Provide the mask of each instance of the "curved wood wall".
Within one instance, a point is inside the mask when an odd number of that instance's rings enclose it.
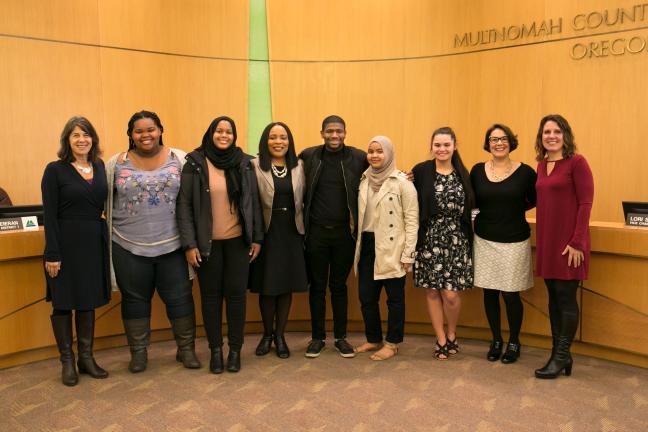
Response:
[[[645,244],[645,233],[605,224],[622,222],[621,200],[648,201],[648,171],[644,168],[646,156],[642,138],[648,135],[648,106],[643,100],[648,91],[648,52],[573,60],[570,55],[572,46],[620,38],[648,38],[648,13],[634,21],[575,31],[570,21],[577,15],[632,9],[638,2],[619,0],[581,2],[576,0],[515,1],[339,0],[267,0],[269,54],[273,118],[290,124],[300,149],[318,143],[321,119],[336,112],[347,120],[349,144],[362,148],[376,133],[390,136],[396,144],[399,167],[406,169],[428,157],[429,135],[434,128],[449,124],[457,130],[461,152],[467,166],[488,158],[481,148],[484,130],[494,122],[506,122],[518,135],[521,144],[514,157],[535,167],[533,147],[538,120],[545,114],[558,111],[571,121],[580,151],[586,156],[595,174],[596,190],[592,219],[594,243],[600,246],[592,258],[592,274],[582,290],[581,305],[596,314],[584,316],[580,335],[583,350],[602,345],[610,347],[594,354],[647,365],[644,330],[648,325],[648,265],[644,251],[633,252],[636,245]],[[43,166],[55,156],[60,129],[71,115],[85,114],[98,128],[106,157],[126,147],[126,121],[137,109],[157,110],[165,126],[165,143],[187,150],[197,146],[209,121],[218,114],[228,114],[237,120],[240,145],[247,146],[248,2],[197,0],[88,1],[76,0],[15,2],[0,0],[0,152],[0,185],[7,189],[17,205],[41,201],[39,187]],[[8,299],[0,314],[0,352],[0,366],[53,354],[53,339],[47,329],[49,305],[42,303],[41,238],[29,233],[30,246],[4,236],[1,245],[16,248],[0,262],[3,297]],[[561,33],[466,47],[455,47],[455,34],[537,23],[562,18]],[[548,331],[542,282],[525,296],[527,307],[524,330],[528,341]],[[464,296],[463,331],[478,337],[488,338],[478,290]],[[124,342],[110,337],[121,334],[118,293],[109,306],[99,311],[98,335],[107,337],[102,346]],[[408,331],[431,332],[419,290],[408,289]],[[292,311],[291,329],[308,329],[308,306],[306,296],[298,296]],[[361,316],[351,275],[350,318],[355,330],[360,329]],[[154,327],[168,329],[160,303],[156,303]],[[256,301],[249,301],[248,319],[258,330]]]

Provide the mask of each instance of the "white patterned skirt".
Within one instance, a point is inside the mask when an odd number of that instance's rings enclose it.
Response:
[[[531,247],[530,239],[521,242],[509,243],[494,242],[483,239],[475,234],[474,239],[474,285],[481,288],[492,289],[508,292],[519,292],[530,288],[534,285],[534,281],[532,268]]]

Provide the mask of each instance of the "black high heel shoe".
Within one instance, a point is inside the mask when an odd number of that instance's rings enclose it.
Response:
[[[224,370],[224,366],[222,347],[211,348],[211,355],[209,367],[211,373],[216,374],[221,374]]]
[[[227,362],[227,371],[230,372],[239,372],[241,367],[241,362],[240,351],[236,351],[230,350],[228,355]]]
[[[493,362],[499,360],[502,354],[503,342],[500,340],[493,340],[492,342],[491,340],[490,348],[487,354],[487,360]]]
[[[273,339],[272,335],[268,336],[264,335],[256,348],[255,353],[258,356],[262,356],[266,355],[270,352]]]
[[[509,342],[505,352],[501,359],[502,363],[508,364],[516,362],[520,356],[520,352],[521,346],[519,343],[513,343]]]
[[[570,376],[572,371],[573,361],[569,349],[570,349],[571,341],[569,338],[559,337],[554,352],[549,361],[544,367],[535,371],[536,378],[545,379],[556,379],[564,370],[565,376]]]
[[[284,335],[277,335],[274,337],[274,341],[276,349],[276,353],[279,358],[285,359],[289,357],[290,356],[290,352],[286,342],[285,339]]]

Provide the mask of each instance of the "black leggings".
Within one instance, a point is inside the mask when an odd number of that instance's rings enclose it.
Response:
[[[281,336],[284,334],[290,310],[292,299],[292,293],[288,293],[275,296],[271,295],[259,295],[259,305],[262,317],[264,328],[264,336],[270,336],[274,335]],[[275,317],[276,319],[276,328],[275,325]]]
[[[577,300],[577,290],[580,281],[574,280],[544,279],[547,287],[549,300],[548,305],[553,338],[560,336],[566,337],[573,341],[578,327],[579,313],[579,308]]]
[[[507,292],[491,289],[483,289],[485,311],[494,340],[502,341],[501,329],[499,293],[501,293],[505,302],[510,335],[509,342],[514,343],[519,343],[519,336],[523,318],[523,306],[519,292]]]
[[[231,350],[239,352],[243,344],[246,307],[246,294],[249,266],[249,248],[242,236],[230,239],[222,240],[212,240],[211,251],[209,258],[204,258],[197,271],[201,294],[203,322],[210,349],[218,348],[223,345],[222,324],[222,316],[223,300],[225,300],[228,329],[228,344]]]

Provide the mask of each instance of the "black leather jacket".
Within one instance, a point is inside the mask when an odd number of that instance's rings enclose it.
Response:
[[[181,243],[184,250],[198,247],[201,256],[206,257],[210,256],[213,224],[207,162],[204,155],[200,150],[195,150],[187,155],[185,164],[182,171],[180,191],[178,195],[176,211]],[[242,192],[239,212],[243,228],[243,236],[248,244],[263,242],[263,220],[255,172],[250,162],[254,157],[245,154],[240,166],[242,177]]]
[[[364,151],[345,145],[341,151],[343,152],[342,165],[342,169],[346,191],[347,199],[347,203],[350,213],[350,232],[355,236],[357,229],[356,222],[358,218],[358,193],[361,176],[368,167],[367,155]],[[306,193],[304,213],[304,219],[308,236],[310,221],[310,210],[314,191],[315,191],[321,170],[322,158],[325,147],[323,144],[305,149],[300,153],[299,158],[303,160],[306,180]]]

